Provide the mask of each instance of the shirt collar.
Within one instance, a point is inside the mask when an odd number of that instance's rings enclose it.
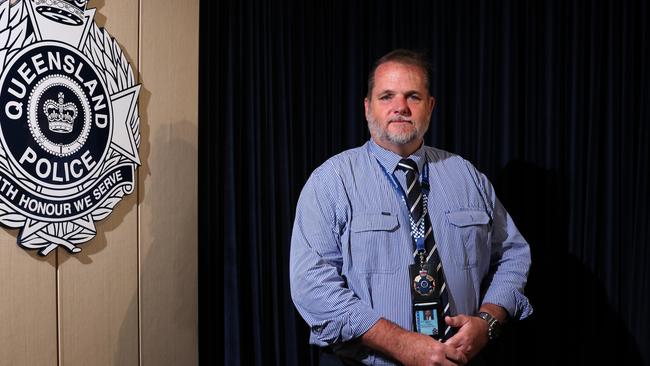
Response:
[[[399,162],[403,158],[399,155],[376,144],[371,138],[368,144],[368,148],[371,154],[374,155],[381,165],[390,173],[394,172]],[[420,148],[407,158],[414,160],[417,165],[420,173],[426,160],[426,155],[424,147],[424,143]]]

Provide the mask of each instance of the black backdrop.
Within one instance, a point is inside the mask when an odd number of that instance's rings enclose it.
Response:
[[[288,261],[290,234],[297,197],[310,172],[331,155],[363,143],[368,137],[362,106],[368,68],[374,59],[399,46],[427,51],[434,64],[432,88],[437,101],[426,143],[467,157],[494,182],[498,194],[531,244],[533,259],[527,292],[535,308],[534,316],[513,326],[503,341],[486,351],[494,365],[525,365],[650,364],[650,265],[649,234],[650,43],[649,6],[646,2],[612,0],[605,2],[569,0],[543,1],[316,1],[202,0],[201,5],[199,247],[200,364],[253,365],[312,365],[318,351],[308,345],[307,327],[295,311],[289,296]]]

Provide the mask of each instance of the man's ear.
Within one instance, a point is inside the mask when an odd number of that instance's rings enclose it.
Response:
[[[366,119],[368,119],[369,111],[369,104],[370,102],[367,96],[365,99],[364,97],[364,107]]]

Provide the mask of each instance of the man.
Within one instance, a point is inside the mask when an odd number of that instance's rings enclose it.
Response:
[[[433,320],[433,313],[431,309],[428,309],[424,311],[424,320]]]
[[[362,146],[334,156],[314,171],[303,189],[298,203],[292,237],[290,267],[292,299],[311,330],[310,342],[326,348],[321,360],[332,364],[417,365],[452,365],[468,363],[498,332],[499,326],[508,320],[525,318],[533,311],[523,293],[530,263],[529,247],[496,197],[490,182],[468,162],[456,155],[423,145],[435,101],[429,92],[428,64],[421,55],[407,50],[396,50],[379,59],[369,76],[367,97],[364,102],[371,140]],[[441,327],[419,327],[418,315],[428,308],[437,313]]]

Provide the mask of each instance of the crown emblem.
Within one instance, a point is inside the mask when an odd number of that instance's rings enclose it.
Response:
[[[84,13],[88,0],[32,0],[35,6],[36,11],[45,17],[56,22],[71,25],[82,25],[84,22]]]
[[[64,103],[64,94],[60,91],[58,94],[58,103],[50,99],[45,102],[43,108],[44,112],[47,117],[50,131],[57,133],[69,133],[73,131],[74,121],[78,114],[78,109],[72,102]]]

